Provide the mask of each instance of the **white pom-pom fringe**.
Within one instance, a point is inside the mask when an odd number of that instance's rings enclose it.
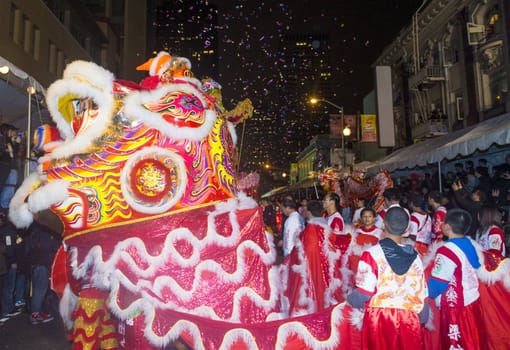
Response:
[[[72,330],[74,326],[74,322],[72,319],[72,313],[76,308],[78,299],[76,295],[72,291],[69,284],[66,284],[62,298],[59,305],[59,311],[63,321],[64,325],[67,330]]]

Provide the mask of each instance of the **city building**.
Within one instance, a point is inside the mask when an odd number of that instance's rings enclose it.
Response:
[[[404,27],[373,63],[372,68],[383,66],[391,67],[393,119],[395,134],[395,147],[380,147],[374,142],[355,144],[355,162],[372,161],[382,158],[390,152],[421,141],[445,135],[510,112],[510,94],[508,90],[510,83],[510,6],[508,2],[496,0],[482,2],[476,1],[431,0],[423,3],[414,14],[410,25]],[[309,179],[325,168],[317,163],[324,159],[329,167],[341,169],[334,161],[333,156],[323,158],[323,154],[334,155],[335,149],[313,142],[303,149],[297,159],[297,182],[309,186]],[[365,97],[362,110],[366,114],[377,114],[376,89]]]
[[[32,128],[40,125],[49,119],[44,107],[44,89],[54,81],[60,78],[66,65],[75,60],[93,61],[125,79],[135,79],[142,76],[133,69],[146,59],[145,50],[145,16],[140,16],[140,12],[145,13],[145,0],[127,0],[122,2],[93,0],[87,1],[57,0],[9,0],[0,2],[0,46],[2,50],[0,58],[0,121],[10,123],[22,129],[27,127],[27,110],[33,105],[34,121]]]
[[[148,51],[154,54],[163,50],[172,54],[188,58],[191,62],[193,72],[199,79],[209,76],[217,79],[218,71],[218,33],[217,29],[218,23],[218,12],[216,6],[207,2],[196,6],[196,2],[184,1],[177,7],[174,2],[159,0],[147,0],[147,7],[148,24],[147,29],[147,43]]]
[[[250,132],[246,134],[245,143],[251,146],[250,153],[254,156],[245,158],[242,167],[257,169],[260,165],[273,159],[280,166],[288,166],[290,162],[295,161],[301,150],[306,147],[315,135],[327,132],[329,125],[329,113],[326,105],[313,108],[308,105],[308,100],[311,95],[336,99],[332,73],[332,62],[336,53],[331,48],[331,40],[329,32],[313,31],[311,32],[294,32],[285,34],[275,50],[281,54],[278,64],[279,76],[283,78],[276,82],[279,95],[275,104],[266,108],[247,121]],[[281,155],[275,158],[275,154]]]
[[[411,25],[403,28],[400,32],[375,61],[373,66],[391,66],[392,75],[394,119],[396,135],[395,147],[399,148],[428,138],[445,134],[503,114],[510,111],[510,62],[509,58],[510,18],[510,5],[508,1],[490,0],[482,2],[471,0],[456,1],[450,0],[432,0],[423,3],[413,16]]]
[[[399,5],[400,15],[389,23],[374,13],[356,13],[352,5],[339,2],[327,5],[333,14],[333,20],[328,20],[327,10],[317,11],[319,4],[307,1],[292,7],[295,24],[285,28],[292,28],[278,38],[278,46],[273,50],[274,66],[264,66],[262,79],[268,75],[272,85],[277,85],[265,96],[253,103],[262,115],[247,121],[248,136],[246,142],[250,147],[250,151],[242,153],[250,156],[243,159],[243,167],[255,169],[265,162],[273,160],[282,165],[295,162],[301,157],[300,152],[306,148],[314,136],[328,133],[331,115],[338,115],[341,111],[327,104],[309,105],[310,97],[326,99],[345,107],[346,114],[355,115],[362,112],[361,100],[363,95],[370,89],[370,75],[368,67],[375,53],[379,52],[381,43],[386,42],[401,24],[409,19],[406,13],[412,13],[413,2],[409,1]],[[384,155],[386,150],[380,150],[375,147],[358,147],[357,142],[348,142],[348,148],[355,150],[357,160],[359,155],[364,154],[369,158]],[[378,31],[376,40],[361,39],[370,31],[367,27],[371,26],[380,28],[384,25],[384,30]],[[359,28],[358,32],[353,35],[343,28]],[[268,70],[277,67],[277,74],[265,75]],[[359,25],[360,20],[373,24]],[[374,8],[388,6],[371,4]],[[279,28],[274,28],[275,37],[279,32]],[[358,137],[357,133],[352,136],[352,141]],[[259,110],[263,104],[264,110]]]
[[[318,172],[323,171],[327,168],[332,167],[336,169],[341,169],[343,156],[342,140],[340,136],[324,134],[320,134],[315,136],[314,136],[307,147],[301,151],[297,158],[298,170],[297,178],[298,182],[297,183],[310,178],[316,176]]]

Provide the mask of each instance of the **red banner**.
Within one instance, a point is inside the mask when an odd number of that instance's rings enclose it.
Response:
[[[344,128],[348,126],[351,130],[351,135],[354,135],[357,128],[357,115],[352,115],[330,114],[330,135],[341,136]],[[342,120],[342,115],[343,117],[343,123]]]
[[[340,114],[330,114],[330,135],[336,135],[340,136],[342,133],[342,125],[343,127],[342,119],[342,115]]]

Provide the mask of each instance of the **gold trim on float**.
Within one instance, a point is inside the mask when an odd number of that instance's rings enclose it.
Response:
[[[113,223],[107,226],[103,226],[84,230],[65,237],[62,239],[65,241],[83,235],[91,233],[96,231],[103,230],[106,228],[112,228],[124,226],[130,224],[142,222],[150,220],[162,218],[163,217],[181,213],[194,209],[198,209],[217,204],[223,201],[220,200],[209,202],[209,203],[202,204],[188,208],[184,208],[167,213],[158,214],[148,217],[139,218],[124,222],[120,223]]]

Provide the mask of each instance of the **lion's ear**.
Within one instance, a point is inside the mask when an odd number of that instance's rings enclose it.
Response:
[[[92,62],[80,61],[74,61],[66,67],[62,79],[56,81],[48,88],[46,98],[47,105],[53,120],[55,122],[61,136],[65,141],[65,147],[55,150],[53,156],[58,157],[65,157],[73,154],[86,153],[94,140],[104,133],[112,122],[113,118],[117,111],[117,106],[115,102],[113,89],[114,77],[112,73]]]

